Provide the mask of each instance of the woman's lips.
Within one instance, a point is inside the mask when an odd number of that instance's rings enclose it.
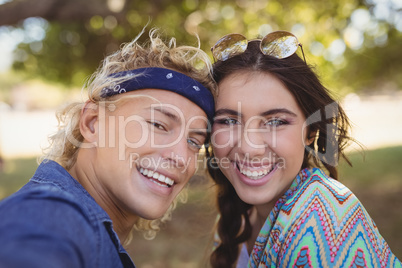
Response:
[[[268,182],[279,166],[275,163],[267,165],[256,167],[258,168],[253,168],[249,165],[245,165],[239,164],[234,162],[234,166],[240,178],[244,184],[251,186],[259,186],[263,185]]]

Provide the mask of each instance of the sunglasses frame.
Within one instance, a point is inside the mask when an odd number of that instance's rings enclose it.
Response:
[[[225,61],[235,56],[245,52],[247,49],[248,43],[252,41],[260,41],[260,51],[265,55],[269,55],[275,57],[279,59],[284,59],[296,53],[298,47],[300,47],[302,52],[304,62],[306,62],[305,56],[302,45],[298,40],[296,36],[290,32],[286,31],[275,31],[265,35],[262,39],[258,39],[248,40],[244,35],[235,33],[225,35],[219,39],[211,49],[212,54],[215,59],[219,61]],[[282,57],[272,54],[265,52],[265,41],[271,39],[268,44],[283,37],[289,37],[294,38],[297,43],[294,52],[289,55]],[[217,48],[219,48],[222,42],[230,38],[231,37],[241,37],[238,42],[247,42],[247,46],[242,50],[240,50],[234,53],[230,53],[226,58],[222,57],[217,58],[214,52]],[[226,47],[230,49],[230,46]]]

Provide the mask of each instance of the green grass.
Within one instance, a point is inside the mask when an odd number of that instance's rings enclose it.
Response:
[[[210,182],[197,175],[191,182],[189,189],[189,201],[185,204],[180,204],[174,213],[172,221],[166,223],[155,239],[150,241],[144,239],[141,234],[136,233],[132,244],[128,246],[128,251],[133,258],[138,268],[180,268],[205,267],[206,253],[211,244],[211,232],[215,220],[214,197]],[[366,151],[364,155],[360,153],[350,153],[349,157],[354,167],[349,167],[344,163],[340,163],[340,181],[351,189],[361,201],[375,222],[396,256],[402,259],[402,233],[400,229],[402,225],[402,146]],[[33,174],[37,166],[35,158],[29,159],[18,159],[6,161],[4,171],[0,176],[0,199],[19,189]]]
[[[19,188],[29,181],[29,180],[33,175],[38,165],[35,158],[21,158],[17,159],[4,159],[3,167],[0,171],[0,200],[18,190]]]
[[[376,187],[385,183],[402,183],[402,146],[383,148],[377,150],[367,151],[365,153],[355,152],[348,155],[351,161],[353,166],[351,167],[342,162],[340,166],[340,173],[342,182],[347,182],[349,180],[364,187]]]
[[[402,260],[402,234],[401,230],[402,222],[402,146],[379,149],[365,152],[364,156],[360,153],[353,153],[349,155],[354,167],[350,167],[344,163],[340,165],[340,181],[351,189],[356,196],[358,197],[377,225],[381,234],[389,244],[392,251],[398,258]]]

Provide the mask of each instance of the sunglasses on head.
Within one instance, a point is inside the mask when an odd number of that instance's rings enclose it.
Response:
[[[275,57],[279,59],[283,59],[289,57],[295,53],[300,45],[302,51],[304,62],[305,60],[304,51],[296,36],[289,32],[285,31],[276,31],[268,34],[260,40],[260,48],[261,52],[265,55],[269,55]],[[240,34],[229,34],[222,37],[211,49],[214,58],[219,61],[225,61],[246,51],[249,42],[246,37]]]

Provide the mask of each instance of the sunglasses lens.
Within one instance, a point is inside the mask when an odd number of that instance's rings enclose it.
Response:
[[[236,55],[243,53],[247,48],[248,42],[246,38],[242,35],[238,34],[231,34],[223,37],[216,43],[212,49],[212,53],[216,60],[225,61],[230,58]]]
[[[292,34],[288,32],[284,31],[277,31],[269,34],[261,40],[261,50],[263,54],[273,56],[279,59],[287,58],[295,53],[298,48],[299,43],[296,37]]]

